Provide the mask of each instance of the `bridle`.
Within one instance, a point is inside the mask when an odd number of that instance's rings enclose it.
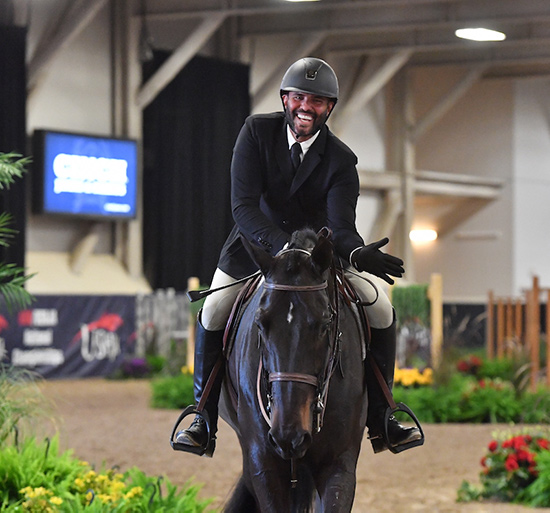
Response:
[[[328,334],[329,341],[327,362],[321,377],[305,373],[276,371],[270,372],[264,369],[262,356],[260,355],[257,382],[257,394],[261,412],[267,424],[271,427],[270,411],[271,399],[271,393],[267,391],[267,409],[264,405],[261,389],[262,377],[267,376],[268,389],[273,382],[294,382],[307,384],[316,387],[317,397],[314,411],[313,430],[317,433],[321,430],[330,380],[337,365],[339,346],[340,333],[338,329],[338,301],[336,293],[333,305],[329,300],[329,305],[332,315],[330,322],[331,329]],[[308,285],[299,285],[275,283],[265,281],[263,285],[264,289],[271,290],[303,293],[324,290],[328,288],[328,281],[326,280],[318,284]],[[303,249],[297,248],[284,249],[280,254],[293,251],[302,252],[311,257],[311,253]],[[258,342],[260,349],[264,347],[260,330],[258,330]]]

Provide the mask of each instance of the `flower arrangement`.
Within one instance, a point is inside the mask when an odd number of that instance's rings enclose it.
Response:
[[[466,357],[461,359],[457,362],[456,367],[458,371],[464,374],[477,375],[479,370],[483,364],[483,360],[479,357],[475,355],[469,355]]]
[[[481,458],[480,488],[476,487],[467,482],[463,482],[458,494],[458,501],[466,501],[488,499],[526,504],[527,505],[550,506],[550,468],[545,462],[550,462],[550,437],[546,431],[538,430],[527,430],[522,434],[507,435],[501,439],[497,437],[488,444],[487,453]]]
[[[400,368],[396,367],[394,377],[394,384],[406,387],[412,387],[430,385],[433,383],[433,372],[431,368],[425,368],[422,372],[417,368]]]

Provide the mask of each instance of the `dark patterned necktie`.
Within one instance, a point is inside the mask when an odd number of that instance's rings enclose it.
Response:
[[[291,150],[291,159],[293,166],[295,172],[301,164],[301,157],[302,151],[300,143],[297,142],[292,145]]]

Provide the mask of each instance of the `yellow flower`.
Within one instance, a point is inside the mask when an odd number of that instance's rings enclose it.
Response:
[[[106,494],[98,494],[97,496],[102,502],[107,504],[111,502],[113,502],[113,498],[110,495]]]
[[[63,503],[63,499],[62,499],[59,497],[55,496],[50,498],[50,503],[54,504],[55,505],[60,505]]]
[[[432,369],[428,368],[424,369],[421,373],[418,368],[406,369],[401,369],[396,366],[394,378],[394,382],[403,386],[428,385],[432,383],[433,377],[433,373]]]
[[[88,504],[92,504],[91,503],[94,498],[94,493],[92,491],[88,491],[86,494],[86,500]]]
[[[113,492],[118,492],[125,488],[126,486],[126,484],[124,482],[120,481],[116,480],[118,481],[112,481],[110,487]]]
[[[139,486],[135,486],[123,496],[127,499],[131,499],[137,496],[137,497],[141,497],[143,492],[143,488]]]

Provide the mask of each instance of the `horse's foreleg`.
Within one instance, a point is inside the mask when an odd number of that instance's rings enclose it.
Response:
[[[290,478],[290,464],[277,457],[266,455],[262,450],[257,447],[250,447],[247,453],[248,458],[245,464],[244,471],[248,484],[252,489],[260,510],[263,513],[273,513],[290,512],[291,508],[290,491],[291,487]]]
[[[347,513],[351,512],[354,499],[356,484],[356,465],[354,462],[342,461],[338,461],[324,469],[317,477],[317,486],[323,508],[323,513]]]
[[[258,506],[254,497],[248,488],[242,475],[241,476],[229,500],[225,505],[223,509],[223,513],[241,513],[245,512],[250,513],[262,513]]]

